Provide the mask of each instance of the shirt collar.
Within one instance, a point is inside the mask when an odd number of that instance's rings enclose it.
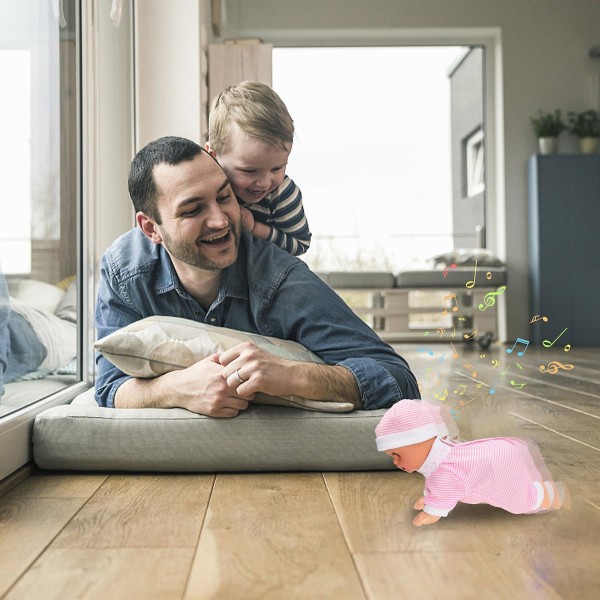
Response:
[[[444,461],[451,448],[441,439],[436,437],[432,446],[431,450],[422,466],[417,471],[427,477],[439,468],[440,463]]]
[[[249,296],[248,289],[248,281],[246,263],[246,240],[242,234],[237,260],[229,267],[223,270],[217,303],[226,297],[233,297],[247,300]],[[158,249],[158,265],[154,288],[157,295],[163,294],[173,290],[177,290],[181,294],[189,295],[181,283],[169,255],[161,244]]]

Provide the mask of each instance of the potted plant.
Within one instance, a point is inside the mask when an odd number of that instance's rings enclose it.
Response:
[[[567,129],[566,125],[563,121],[560,109],[556,109],[553,113],[544,111],[539,108],[537,117],[530,117],[530,121],[532,125],[535,134],[539,141],[539,149],[541,154],[548,154],[556,152],[558,145],[558,137],[561,132]]]
[[[579,137],[581,152],[586,154],[596,152],[600,136],[600,111],[590,109],[579,113],[573,112],[568,112],[569,126],[569,132]]]

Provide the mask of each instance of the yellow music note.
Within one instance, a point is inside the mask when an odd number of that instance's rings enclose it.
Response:
[[[475,261],[474,275],[474,279],[470,281],[469,281],[465,284],[468,289],[469,287],[469,289],[474,287],[476,283],[477,263],[477,258]]]
[[[515,382],[515,381],[511,379],[510,384],[518,389],[521,389],[527,384],[523,383],[519,383],[519,384]]]
[[[449,393],[447,389],[444,389],[442,393],[438,394],[435,394],[433,395],[441,401],[445,401]]]
[[[544,347],[548,348],[552,346],[564,333],[568,328],[566,327],[557,337],[554,341],[550,342],[549,340],[543,340],[542,344],[543,344]]]
[[[478,330],[476,330],[470,334],[465,334],[463,335],[464,339],[474,339],[478,332]]]
[[[463,395],[467,388],[466,389],[466,385],[462,384],[459,384],[457,390],[454,390],[454,393],[459,393],[459,395]]]

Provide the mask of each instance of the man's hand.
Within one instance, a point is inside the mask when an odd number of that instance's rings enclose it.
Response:
[[[233,388],[229,386],[223,376],[223,368],[218,361],[218,356],[214,355],[196,363],[185,369],[170,372],[153,379],[131,379],[122,384],[117,391],[115,402],[115,408],[168,407],[181,407],[196,413],[214,417],[234,417],[247,408],[249,400],[253,398],[252,392],[242,397]]]
[[[350,371],[343,367],[281,359],[249,342],[245,342],[219,355],[219,361],[223,367],[223,376],[231,390],[241,397],[251,399],[255,393],[260,392],[272,396],[282,397],[293,395],[315,400],[352,402],[358,409],[360,405],[360,395],[357,383]]]

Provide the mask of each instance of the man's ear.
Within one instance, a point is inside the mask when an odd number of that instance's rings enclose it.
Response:
[[[138,225],[146,237],[156,244],[160,244],[162,240],[158,227],[155,221],[142,212],[140,211],[136,213],[136,221]]]
[[[217,157],[217,155],[209,141],[208,140],[205,144],[205,149],[211,157],[212,156],[215,160]]]

